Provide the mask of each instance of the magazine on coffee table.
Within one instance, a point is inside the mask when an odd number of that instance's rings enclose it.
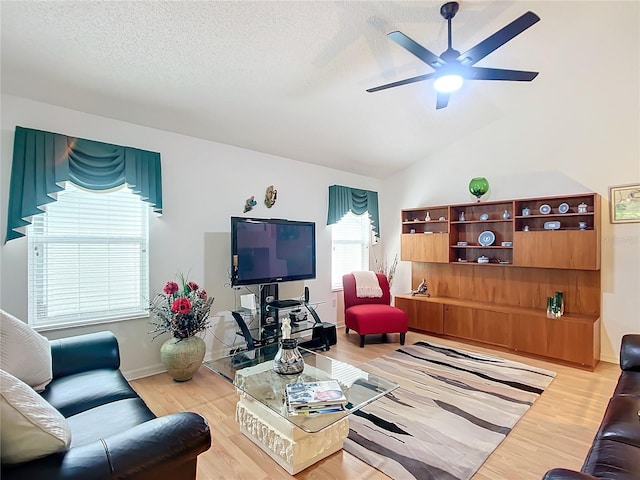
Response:
[[[326,380],[328,381],[308,382],[288,384],[286,388],[287,403],[291,410],[314,407],[315,408],[335,408],[340,407],[346,404],[347,400],[337,380]]]
[[[332,406],[310,407],[303,407],[293,408],[289,406],[287,412],[289,416],[302,416],[300,415],[310,416],[326,414],[343,412],[346,410],[344,404],[337,404]]]

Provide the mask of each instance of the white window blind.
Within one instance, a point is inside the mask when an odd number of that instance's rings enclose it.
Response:
[[[47,205],[47,212],[33,217],[33,222],[27,231],[29,247],[28,259],[29,267],[29,323],[35,326],[66,326],[146,316],[149,296],[148,277],[148,206],[127,187],[105,193],[86,191],[67,182],[65,190],[58,193],[58,200]]]
[[[353,271],[369,270],[369,250],[371,231],[371,225],[369,216],[366,212],[358,216],[349,211],[339,222],[331,226],[332,234],[332,289],[342,289],[342,276]]]

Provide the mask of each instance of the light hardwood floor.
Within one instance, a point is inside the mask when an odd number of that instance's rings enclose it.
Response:
[[[464,349],[503,357],[555,371],[557,376],[546,390],[474,476],[472,480],[526,480],[540,479],[549,468],[560,467],[579,469],[586,455],[619,375],[619,365],[601,362],[593,372],[441,338],[409,332],[406,340],[408,344],[421,340],[425,340]],[[238,398],[233,385],[203,366],[190,382],[176,383],[166,373],[136,380],[131,383],[157,416],[180,411],[196,411],[207,418],[212,431],[212,447],[199,457],[198,480],[225,479],[261,480],[294,478],[305,479],[388,479],[385,475],[344,451],[339,452],[291,477],[258,447],[240,433],[234,418],[235,406]],[[358,365],[398,348],[398,336],[391,335],[387,344],[380,337],[367,337],[365,348],[358,348],[359,336],[353,333],[347,335],[340,329],[337,343],[326,355]]]

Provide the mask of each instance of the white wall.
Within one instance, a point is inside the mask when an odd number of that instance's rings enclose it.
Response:
[[[497,200],[594,191],[602,195],[602,360],[617,362],[621,336],[626,333],[640,333],[640,224],[610,224],[609,219],[608,186],[640,182],[640,83],[639,10],[637,2],[616,3],[616,10],[605,2],[577,2],[572,23],[584,33],[570,39],[556,70],[543,72],[530,86],[532,94],[522,92],[521,115],[507,118],[502,116],[425,160],[414,165],[385,182],[381,194],[385,199],[381,213],[386,239],[398,239],[386,248],[389,255],[398,250],[400,229],[398,212],[402,208],[475,201],[468,191],[468,183],[472,177],[483,176],[489,180],[491,190],[482,200]],[[401,262],[394,293],[405,292],[411,287],[409,262]],[[468,95],[483,95],[509,86],[483,83],[471,85]],[[536,98],[535,82],[549,82],[552,86],[553,96]],[[616,26],[604,35],[594,34],[602,24]],[[616,52],[624,48],[624,57],[599,53]],[[540,22],[539,28],[548,28],[549,22]],[[582,75],[576,82],[576,69]]]
[[[190,278],[203,284],[207,276],[207,289],[223,289],[227,279],[227,271],[205,272],[205,232],[230,232],[230,215],[242,216],[246,199],[253,195],[259,204],[248,214],[258,217],[272,217],[316,221],[318,278],[308,282],[312,300],[325,302],[318,312],[323,320],[336,321],[330,275],[331,237],[326,225],[328,185],[340,184],[379,191],[380,182],[374,179],[194,138],[104,118],[12,96],[2,95],[0,181],[2,238],[5,238],[8,188],[15,126],[45,130],[84,138],[160,152],[162,161],[164,214],[151,220],[150,265],[151,293],[159,291],[167,280],[175,278],[176,271],[190,272]],[[151,343],[147,318],[106,325],[117,335],[121,347],[123,370],[130,378],[160,371],[159,350],[163,337]],[[27,319],[27,263],[25,239],[15,239],[0,247],[1,280],[0,306],[19,318]],[[50,339],[104,329],[98,326],[44,332]],[[266,188],[273,184],[278,190],[277,203],[269,210],[263,203]],[[214,302],[214,311],[220,311],[234,306]]]

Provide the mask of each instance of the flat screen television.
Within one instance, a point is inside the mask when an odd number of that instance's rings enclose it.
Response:
[[[316,277],[315,223],[280,219],[267,219],[236,217],[231,217],[231,282],[233,286],[262,284],[311,279]]]

